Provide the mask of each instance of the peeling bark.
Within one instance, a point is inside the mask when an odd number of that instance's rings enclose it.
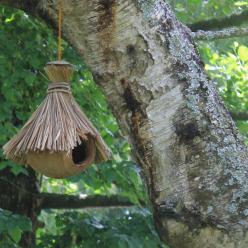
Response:
[[[64,22],[63,31],[66,38],[84,59],[91,69],[95,80],[102,88],[124,134],[132,145],[134,154],[144,173],[148,187],[156,225],[161,238],[173,248],[220,247],[233,247],[246,248],[248,243],[247,229],[248,221],[247,195],[248,195],[247,171],[248,163],[247,149],[241,139],[229,113],[218,96],[214,85],[207,77],[195,48],[190,30],[178,22],[168,6],[159,0],[90,0],[63,0]],[[57,20],[55,8],[53,1],[43,1],[43,8],[37,10],[39,15],[53,23]]]

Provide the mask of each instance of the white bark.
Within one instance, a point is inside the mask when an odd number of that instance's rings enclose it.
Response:
[[[208,80],[194,46],[189,29],[178,22],[166,4],[158,0],[64,0],[64,22],[63,31],[66,38],[84,59],[91,69],[96,81],[102,88],[123,132],[132,145],[134,154],[143,170],[149,190],[156,225],[161,237],[172,247],[224,247],[228,248],[235,247],[246,248],[248,243],[247,229],[248,221],[247,195],[248,195],[247,171],[248,163],[247,150],[240,138],[230,115],[217,95],[216,90],[212,82]],[[57,20],[54,1],[43,1],[42,9],[38,9],[39,14],[53,23]]]
[[[235,27],[231,28],[219,30],[211,31],[204,31],[200,30],[196,32],[193,33],[193,38],[196,40],[202,40],[211,41],[219,39],[223,39],[236,37],[240,37],[247,36],[248,34],[248,28],[246,27]]]

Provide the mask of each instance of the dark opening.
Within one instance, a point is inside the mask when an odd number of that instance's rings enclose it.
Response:
[[[81,139],[82,144],[77,144],[77,145],[72,151],[72,158],[74,163],[77,164],[82,164],[86,159],[87,161],[88,155],[89,157],[88,151],[89,153],[88,149],[88,145],[87,141]]]

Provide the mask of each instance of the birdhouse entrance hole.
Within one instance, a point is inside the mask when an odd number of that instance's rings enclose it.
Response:
[[[86,142],[81,139],[81,142],[83,143],[79,144],[77,142],[77,146],[72,150],[72,154],[73,162],[76,164],[80,164],[84,162],[87,158],[87,149],[88,151],[87,146],[87,142]]]
[[[81,144],[77,143],[77,145],[72,151],[72,159],[74,163],[74,164],[79,165],[86,164],[93,159],[94,159],[95,155],[94,143],[92,140],[92,138],[88,138],[88,140],[83,140],[85,139],[80,138],[81,142]]]

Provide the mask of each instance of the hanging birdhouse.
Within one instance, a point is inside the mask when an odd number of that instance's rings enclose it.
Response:
[[[71,176],[82,171],[88,166],[93,163],[98,163],[107,160],[110,155],[110,151],[97,131],[79,107],[72,95],[69,83],[73,72],[73,66],[67,62],[61,61],[47,63],[45,70],[51,82],[48,87],[47,96],[17,135],[13,138],[3,147],[6,157],[20,164],[26,164],[30,166],[36,171],[49,177],[56,178],[63,178]]]

